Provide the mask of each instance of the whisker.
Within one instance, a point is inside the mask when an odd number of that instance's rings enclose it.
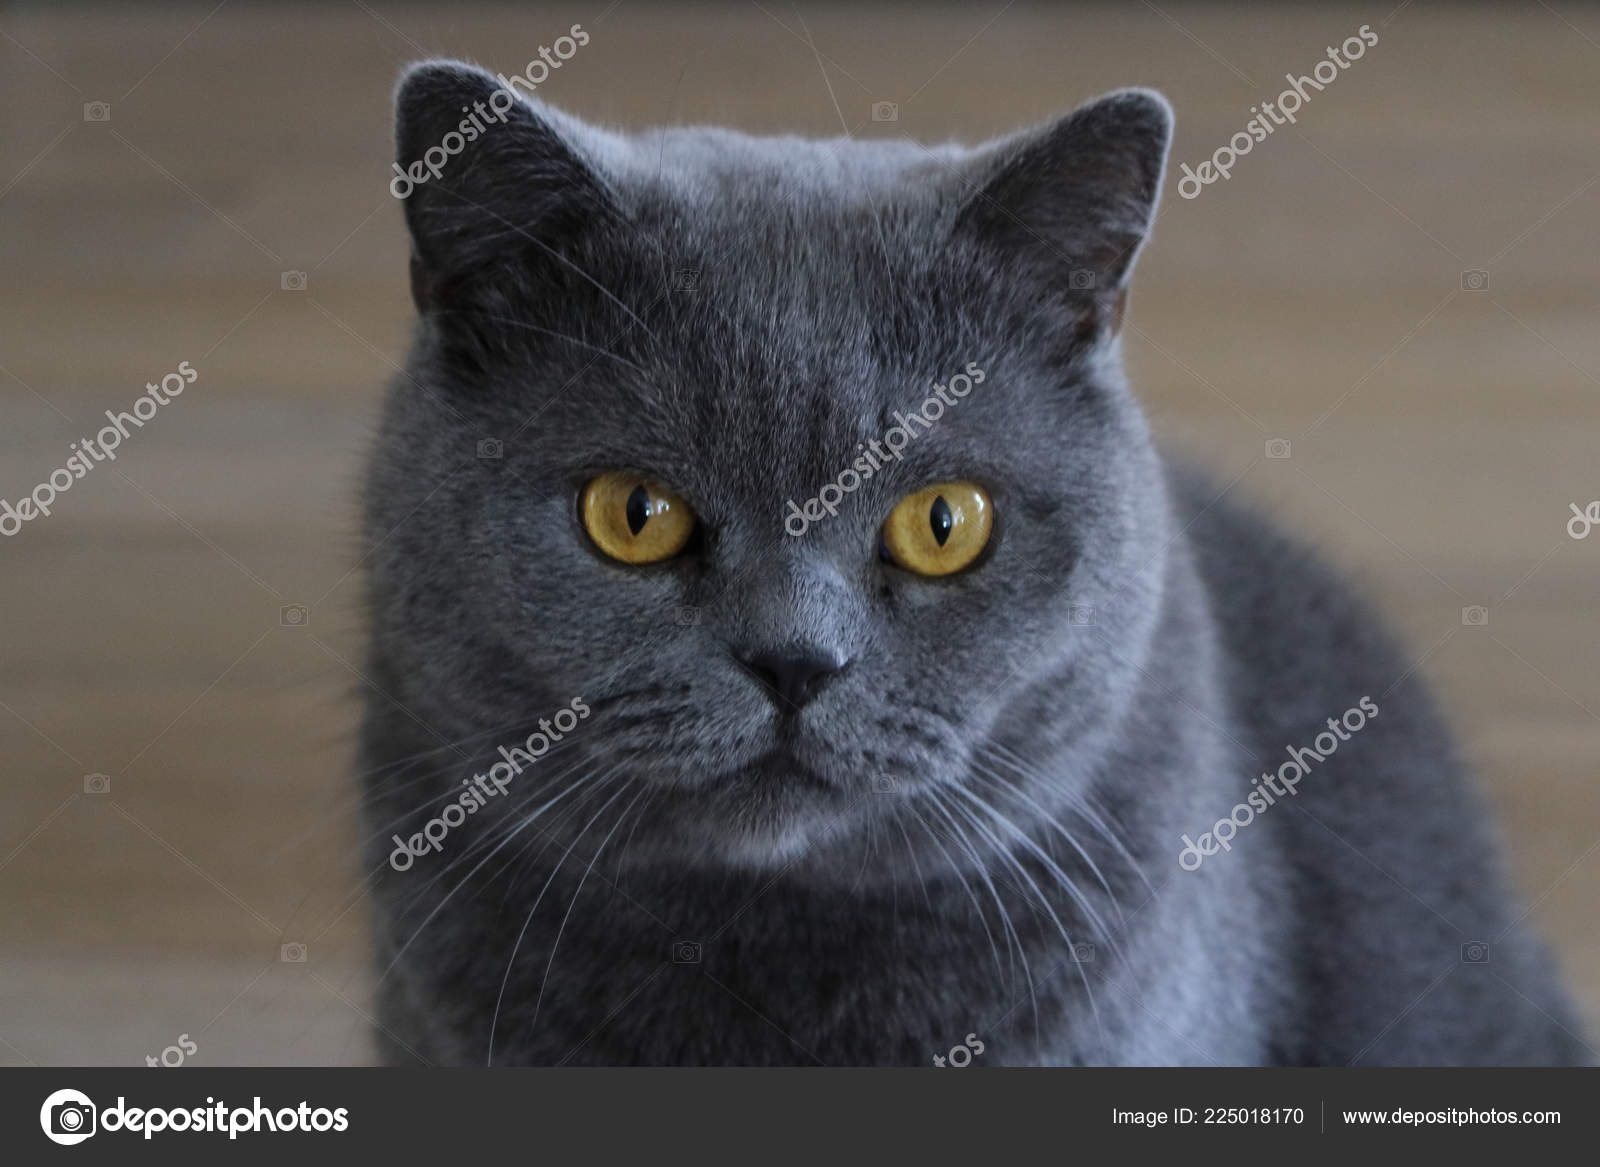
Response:
[[[934,913],[925,877],[921,868],[909,835],[898,813],[893,816],[893,822],[899,830],[904,841],[908,857],[911,862],[916,873],[925,905],[931,917]]]
[[[980,764],[975,763],[973,770],[975,776],[991,780],[998,789],[1019,799],[1043,816],[1045,824],[1068,842],[1088,867],[1104,891],[1121,924],[1126,922],[1114,891],[1093,860],[1072,835],[1041,806],[1024,792],[1011,786]],[[1109,931],[1085,896],[1081,895],[1074,881],[1067,877],[1051,855],[996,807],[969,791],[963,790],[963,794],[978,801],[986,811],[1002,822],[1037,855],[1053,869],[1053,874],[1067,886],[1081,910],[1091,916],[1091,923],[1104,934]]]
[[[978,832],[989,842],[995,853],[1025,880],[1050,918],[1067,949],[1069,959],[1075,951],[1074,942],[1045,895],[1023,865],[1015,857],[982,823],[976,816],[957,805],[955,809],[961,811]],[[1084,962],[1074,960],[1076,966],[1100,1033],[1103,1047],[1108,1044],[1102,1019],[1084,968]]]
[[[360,844],[364,847],[431,808],[460,795],[466,787],[459,783],[451,784],[446,777],[446,789],[429,796],[421,801],[413,802],[404,813],[360,840]],[[578,759],[575,764],[558,774],[547,778],[541,773],[522,781],[518,787],[519,791],[532,787],[541,789],[582,767],[587,759]],[[553,757],[564,749],[564,745],[540,757],[537,762]],[[445,776],[435,772],[424,777],[437,780]],[[417,779],[407,785],[413,785],[425,779]]]
[[[607,846],[634,807],[647,791],[642,788],[622,811],[616,822],[599,845],[579,881],[552,943],[550,954],[536,999],[534,1013],[529,1025],[530,1030],[535,1029],[542,1006],[542,1000],[566,925],[575,908],[587,879]],[[596,815],[596,819],[616,799],[639,780],[630,778]],[[492,1057],[493,1025],[491,1031],[491,1061]],[[579,832],[579,839],[583,838],[583,832]]]
[[[1036,1039],[1040,1034],[1040,1024],[1033,978],[1025,949],[1001,897],[991,878],[986,865],[943,801],[937,788],[930,788],[930,805],[937,810],[951,828],[953,836],[972,859],[977,873],[983,882],[1000,913],[1003,927],[1007,936],[1008,954],[1013,943],[1022,966],[1033,1008]]]
[[[296,834],[269,853],[267,862],[280,863],[290,852],[338,824],[341,816],[358,808],[364,803],[370,808],[399,797],[404,792],[436,777],[436,772],[431,770],[412,778],[376,790],[363,785],[365,779],[377,777],[392,770],[399,774],[427,759],[454,750],[464,762],[472,757],[462,747],[497,741],[518,740],[537,725],[539,719],[532,717],[502,726],[473,733],[426,750],[392,759],[354,774],[355,788],[351,794],[339,797],[324,811],[318,823]],[[636,687],[593,701],[593,711],[598,714],[618,702],[647,691]],[[553,746],[540,760],[553,757],[578,743],[564,741]],[[371,842],[374,835],[362,840],[363,845]]]
[[[1044,775],[1014,752],[996,743],[992,743],[984,748],[992,758],[1017,774],[1019,779],[1036,781],[1058,792],[1069,801],[1071,811],[1088,821],[1114,848],[1152,894],[1156,892],[1138,861],[1127,848],[1120,835],[1109,826],[1094,807],[1087,793],[1072,790]]]
[[[1087,866],[1106,893],[1120,923],[1127,923],[1115,893],[1099,867],[1073,834],[1046,809],[1018,785],[1014,785],[1002,776],[975,761],[972,772],[975,776],[989,780],[997,789],[1015,798],[1036,812],[1047,827],[1065,839]]]
[[[605,786],[601,784],[593,784],[559,812],[547,825],[548,829],[535,828],[536,838],[530,839],[502,869],[489,879],[490,884],[505,870],[518,863],[536,843],[543,843],[535,859],[542,858],[551,846],[560,842],[557,834],[566,823],[576,818],[590,799],[596,797]],[[530,863],[521,866],[509,883],[499,906],[499,911],[503,911],[526,871],[534,865]]]
[[[479,870],[516,836],[530,827],[547,810],[590,779],[584,778],[571,784],[561,793],[527,816],[505,835],[503,840],[439,901],[405,943],[397,951],[374,985],[380,985],[386,980],[400,959],[422,932],[465,884]]]
[[[418,889],[412,899],[418,898],[464,862],[502,836],[505,831],[520,825],[514,812],[502,823],[496,823],[470,842],[464,851],[450,859],[440,871]],[[564,779],[584,768],[587,760],[580,759],[572,766],[526,793],[519,791],[520,799],[512,807],[520,809],[521,804],[536,800]],[[562,797],[584,783],[586,779],[581,778],[562,793]]]
[[[873,833],[874,827],[872,820],[868,819],[869,835],[868,842],[862,846],[862,862],[856,878],[848,894],[855,895],[860,886],[866,872],[869,861],[873,853],[872,840],[876,838]]]
[[[964,889],[976,912],[987,937],[998,975],[1005,977],[1009,975],[1014,979],[1015,962],[1010,953],[1009,944],[1007,956],[1010,970],[1002,963],[996,943],[980,901],[957,863],[927,821],[912,807],[907,805],[913,816],[950,865],[950,869]]]
[[[492,1066],[495,1033],[506,990],[516,958],[531,922],[544,896],[552,885],[565,861],[592,825],[628,786],[626,781],[595,814],[567,847],[544,883],[529,910],[513,947],[500,988],[491,1022],[486,1065]],[[610,771],[602,781],[609,781],[617,771]]]
[[[1064,872],[1051,855],[1042,848],[1023,830],[996,808],[967,789],[957,788],[958,793],[987,815],[998,826],[1002,827],[1040,860],[1046,870],[1062,887],[1088,920],[1096,935],[1101,938],[1115,951],[1118,942],[1100,914],[1073,880]]]
[[[660,789],[648,789],[645,803],[635,820],[633,826],[630,830],[618,855],[615,877],[612,882],[614,887],[618,885],[622,877],[624,861],[631,847],[636,830],[645,817],[645,811],[653,800],[659,795]]]

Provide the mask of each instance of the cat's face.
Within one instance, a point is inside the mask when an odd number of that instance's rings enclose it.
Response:
[[[394,389],[368,498],[378,642],[407,691],[394,696],[446,738],[475,737],[480,754],[519,740],[514,730],[579,698],[595,712],[547,764],[642,794],[641,852],[762,866],[816,858],[910,812],[929,788],[963,784],[984,741],[1025,742],[1047,712],[1058,738],[1104,704],[1117,646],[1147,635],[1152,601],[1143,589],[1160,551],[1158,477],[1139,414],[1121,383],[1113,345],[1126,275],[1153,208],[1169,126],[1165,106],[1150,95],[1123,94],[1042,131],[980,150],[750,139],[717,131],[673,131],[630,142],[523,103],[406,199],[416,250],[413,285],[426,323],[407,378]],[[462,66],[431,65],[412,73],[401,89],[401,165],[424,155],[495,82]]]

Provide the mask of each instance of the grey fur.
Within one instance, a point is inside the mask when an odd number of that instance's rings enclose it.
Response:
[[[1116,336],[1128,274],[1155,211],[1172,120],[1161,96],[1131,89],[984,148],[762,138],[698,127],[620,136],[525,100],[406,199],[421,320],[408,371],[391,389],[366,491],[373,694],[362,734],[386,1054],[405,1062],[527,1064],[922,1064],[976,1033],[984,1064],[1559,1063],[1586,1057],[1564,996],[1497,874],[1492,838],[1431,701],[1371,614],[1305,552],[1159,456],[1121,373]],[[899,496],[954,476],[984,482],[999,515],[991,547],[969,572],[925,581],[879,561],[875,533]],[[681,559],[643,569],[609,561],[591,546],[574,513],[580,484],[608,467],[648,471],[694,504],[702,532]],[[1358,736],[1193,873],[1179,868],[1180,839],[1227,815],[1251,781],[1365,695],[1382,708]],[[800,539],[784,533],[785,502],[809,498],[906,411],[970,362],[985,383]],[[594,715],[406,872],[387,857],[460,787],[575,697]],[[472,66],[434,61],[410,70],[398,90],[399,165],[417,160],[497,85]],[[782,710],[738,660],[762,651],[800,648],[849,661],[802,711]],[[1462,963],[1463,943],[1492,940],[1491,964]]]

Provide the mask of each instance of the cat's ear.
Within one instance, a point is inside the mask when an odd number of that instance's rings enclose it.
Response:
[[[956,230],[972,235],[1055,290],[1090,308],[1089,324],[1108,323],[1113,330],[1120,324],[1125,289],[1135,258],[1152,225],[1173,128],[1172,108],[1160,93],[1142,88],[1111,92],[1046,126],[1004,139],[988,148],[963,183]]]
[[[616,209],[606,184],[580,153],[578,125],[473,66],[453,61],[428,61],[410,67],[396,88],[396,156],[390,190],[402,203],[412,242],[412,289],[419,311],[446,307],[499,270],[557,257],[570,237]]]

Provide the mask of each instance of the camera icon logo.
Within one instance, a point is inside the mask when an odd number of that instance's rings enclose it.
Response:
[[[88,122],[109,122],[111,118],[111,106],[108,102],[96,101],[85,102],[83,108],[83,121]]]
[[[697,268],[682,268],[675,271],[673,282],[673,291],[683,294],[695,292],[699,286],[701,271]]]
[[[307,290],[307,274],[303,271],[286,271],[281,274],[280,284],[283,291],[292,292],[303,292]]]
[[[1490,275],[1488,271],[1480,269],[1464,270],[1461,277],[1461,286],[1463,290],[1475,291],[1488,289]]]
[[[300,942],[291,942],[280,945],[280,961],[284,963],[305,963],[307,959],[307,946]]]
[[[1069,274],[1069,291],[1094,291],[1097,285],[1097,273],[1091,269],[1073,269]]]
[[[44,1133],[52,1142],[62,1145],[75,1145],[94,1135],[97,1129],[97,1107],[87,1096],[77,1090],[61,1089],[50,1094],[41,1106],[40,1121]]]
[[[1276,438],[1265,441],[1265,458],[1272,460],[1288,460],[1291,456],[1292,445],[1289,439],[1281,438]]]
[[[292,604],[280,607],[280,625],[284,627],[305,627],[309,621],[309,610],[305,605]]]
[[[1072,963],[1083,964],[1094,963],[1096,956],[1096,948],[1094,944],[1087,942],[1080,942],[1072,945],[1070,959]]]
[[[1486,607],[1479,605],[1470,605],[1463,608],[1461,612],[1461,621],[1464,626],[1476,627],[1487,626],[1489,622],[1489,613]]]
[[[1462,944],[1461,949],[1461,961],[1465,964],[1485,964],[1490,963],[1491,947],[1488,941],[1469,941]]]
[[[702,954],[702,942],[690,940],[675,940],[672,946],[671,957],[673,962],[679,964],[697,964],[701,962]]]
[[[897,790],[897,784],[895,778],[890,775],[877,775],[872,778],[871,785],[874,793],[883,794],[892,794]]]
[[[503,456],[503,440],[490,438],[479,440],[476,447],[477,457],[481,460],[500,460]]]
[[[111,778],[107,774],[96,772],[84,776],[84,794],[97,795],[109,794],[111,790]]]
[[[1094,609],[1091,605],[1074,604],[1069,606],[1068,616],[1070,624],[1076,626],[1088,626],[1093,624]]]
[[[688,606],[678,606],[674,612],[673,622],[679,626],[698,626],[701,622],[701,611],[698,607]]]
[[[871,110],[871,119],[875,122],[897,122],[899,114],[899,104],[892,102],[881,101],[872,103]]]

